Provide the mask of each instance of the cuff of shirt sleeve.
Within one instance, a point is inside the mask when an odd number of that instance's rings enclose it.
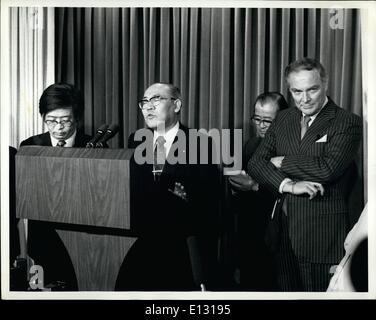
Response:
[[[292,180],[288,178],[285,178],[281,183],[279,187],[279,193],[283,194],[281,193],[283,193],[283,188],[286,183],[292,182]]]

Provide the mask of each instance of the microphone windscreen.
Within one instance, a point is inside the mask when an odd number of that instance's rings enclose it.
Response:
[[[96,131],[95,135],[86,145],[87,148],[95,147],[96,142],[101,138],[103,137],[106,132],[108,125],[106,124],[102,124]]]
[[[108,127],[107,131],[110,131],[115,134],[116,133],[119,131],[119,126],[116,124],[112,124]]]
[[[102,124],[97,130],[97,132],[105,132],[109,126],[106,124]]]

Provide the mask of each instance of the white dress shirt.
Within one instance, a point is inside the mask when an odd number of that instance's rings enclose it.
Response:
[[[166,157],[168,156],[169,152],[170,149],[173,143],[179,129],[179,122],[177,122],[173,127],[163,134],[159,133],[156,131],[154,131],[153,143],[153,147],[155,145],[156,141],[159,136],[163,136],[164,137],[166,141],[164,147],[165,145],[166,153]]]
[[[315,114],[311,116],[310,117],[310,121],[308,123],[308,127],[310,127],[316,118],[323,108],[327,103],[328,102],[328,98],[326,97],[325,96],[325,100],[322,106],[319,111]],[[302,117],[304,117],[304,113],[302,113]]]
[[[66,142],[64,146],[62,147],[73,147],[75,142],[75,139],[77,131],[75,130],[73,134],[67,139],[64,139],[65,143]],[[52,146],[55,147],[56,147],[59,140],[55,138],[50,134],[51,142]],[[62,140],[61,138],[60,140]]]

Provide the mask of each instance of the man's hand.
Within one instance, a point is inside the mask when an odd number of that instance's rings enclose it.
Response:
[[[186,192],[184,186],[180,183],[175,181],[174,190],[168,189],[168,191],[172,192],[172,193],[185,201],[188,201]]]
[[[238,175],[232,176],[229,179],[232,189],[236,190],[237,191],[252,191],[250,190],[257,191],[258,189],[258,183],[243,171]]]
[[[283,192],[287,192],[296,195],[308,194],[310,200],[312,199],[320,193],[322,196],[324,193],[324,189],[322,185],[320,183],[307,181],[300,181],[298,182],[289,182],[285,184],[283,188]]]
[[[284,159],[284,156],[275,156],[277,157],[272,157],[270,160],[271,163],[277,168],[281,168],[283,159]]]

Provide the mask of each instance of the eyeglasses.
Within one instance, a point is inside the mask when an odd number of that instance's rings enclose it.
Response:
[[[170,97],[169,97],[154,96],[149,99],[143,99],[138,101],[139,108],[142,110],[146,109],[149,103],[154,107],[158,106],[160,104],[161,100],[166,100],[170,99],[172,100],[176,100],[176,98]]]
[[[270,126],[272,124],[273,120],[263,119],[259,117],[255,116],[254,115],[251,119],[253,120],[256,125],[258,125],[262,124],[264,126]]]
[[[73,122],[72,120],[62,120],[58,122],[59,121],[53,120],[45,120],[44,122],[50,127],[54,127],[58,124],[62,125],[64,127],[68,127],[72,126]]]

